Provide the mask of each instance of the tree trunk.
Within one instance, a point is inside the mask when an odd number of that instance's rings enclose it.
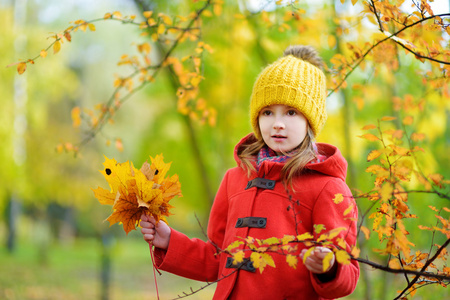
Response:
[[[7,218],[5,218],[7,225],[7,238],[6,245],[8,252],[12,253],[16,250],[17,230],[17,218],[20,212],[20,204],[18,200],[14,196],[10,196],[7,204],[5,213]]]
[[[113,237],[110,233],[105,233],[101,235],[101,262],[100,283],[101,281],[100,296],[101,300],[110,300],[110,292],[112,268],[111,250],[113,242]]]

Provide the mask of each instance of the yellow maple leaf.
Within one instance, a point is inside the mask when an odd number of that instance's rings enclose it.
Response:
[[[151,161],[150,169],[154,171],[154,176],[153,181],[158,184],[161,184],[171,165],[171,163],[164,163],[163,160],[163,155],[161,154],[159,155],[158,155],[154,158],[150,157]]]
[[[163,192],[162,196],[165,202],[167,202],[172,198],[176,196],[182,197],[181,189],[181,185],[179,181],[178,175],[175,174],[170,178],[163,180],[163,181],[160,188]]]
[[[132,178],[131,168],[128,161],[124,163],[119,163],[114,159],[110,159],[105,156],[105,161],[103,164],[105,168],[99,172],[102,173],[107,181],[113,193],[117,193],[119,186],[126,187],[126,182]]]
[[[174,175],[169,178],[164,178],[171,164],[164,164],[162,154],[154,159],[150,157],[152,161],[152,165],[146,162],[140,170],[136,169],[130,162],[118,163],[116,160],[105,157],[104,169],[100,171],[104,176],[110,187],[110,191],[101,188],[93,189],[95,196],[101,204],[113,205],[113,212],[107,219],[111,225],[117,223],[122,223],[126,233],[136,228],[142,214],[152,215],[156,221],[165,220],[163,216],[170,216],[169,210],[174,207],[168,203],[174,196],[182,196],[181,191],[181,186],[178,179],[178,175]]]
[[[106,219],[110,222],[110,226],[114,224],[119,222],[123,224],[124,231],[128,234],[132,230],[134,230],[136,226],[139,221],[144,209],[138,206],[137,198],[135,193],[136,189],[134,188],[135,184],[132,179],[127,182],[127,187],[121,186],[119,188],[119,196],[116,200],[113,206],[114,212]]]
[[[92,189],[94,192],[95,197],[98,199],[101,204],[108,205],[114,205],[115,200],[116,196],[115,194],[111,192],[100,187],[99,186],[96,190]]]

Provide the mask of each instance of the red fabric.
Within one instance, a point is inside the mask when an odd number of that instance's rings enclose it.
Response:
[[[345,182],[347,163],[336,147],[325,144],[318,144],[319,152],[327,156],[325,161],[307,165],[308,170],[295,181],[296,194],[292,194],[292,199],[300,204],[294,206],[298,219],[296,223],[293,209],[287,209],[293,206],[279,177],[283,163],[264,162],[257,174],[252,177],[262,177],[277,181],[274,190],[265,190],[254,187],[246,190],[248,179],[245,172],[239,167],[228,170],[221,184],[212,207],[208,227],[209,242],[192,239],[173,229],[167,252],[156,248],[155,253],[158,267],[162,270],[192,279],[211,282],[221,278],[217,285],[214,299],[309,299],[330,299],[342,297],[352,293],[356,286],[359,275],[359,264],[353,260],[349,265],[338,265],[335,278],[323,284],[316,276],[309,272],[300,260],[296,269],[289,267],[285,260],[285,256],[276,254],[272,255],[276,268],[267,266],[261,274],[258,270],[254,273],[243,270],[224,268],[228,255],[224,254],[216,255],[218,248],[224,249],[239,237],[249,236],[260,239],[314,232],[313,224],[323,224],[327,230],[342,227],[350,228],[341,234],[349,247],[355,244],[357,211],[356,207],[350,214],[343,217],[343,213],[354,201]],[[266,228],[235,228],[237,219],[251,216],[267,218]],[[336,193],[344,194],[344,201],[338,204],[333,202]],[[253,135],[249,135],[236,146],[235,156],[242,144],[247,142]],[[300,243],[298,253],[305,247]]]

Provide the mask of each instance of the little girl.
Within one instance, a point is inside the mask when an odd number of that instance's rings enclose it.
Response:
[[[318,236],[314,229],[315,224],[323,225],[326,231],[343,227],[348,228],[339,235],[346,243],[348,251],[355,244],[357,212],[356,208],[344,217],[343,213],[354,201],[345,182],[347,164],[337,148],[331,145],[314,142],[314,138],[318,136],[327,118],[325,109],[326,91],[325,75],[321,69],[322,61],[314,49],[307,46],[294,46],[286,49],[284,56],[263,70],[255,82],[251,98],[250,115],[253,132],[242,139],[236,147],[234,155],[238,166],[227,171],[220,186],[211,210],[207,232],[208,242],[190,238],[162,222],[156,223],[154,219],[143,215],[140,222],[144,239],[154,248],[154,256],[159,269],[192,279],[211,282],[218,280],[214,299],[329,299],[342,297],[351,294],[356,286],[359,275],[359,266],[355,260],[346,265],[338,263],[334,256],[327,270],[323,271],[323,261],[326,254],[332,252],[329,248],[317,247],[307,258],[304,264],[301,259],[308,248],[303,244],[298,244],[299,262],[295,268],[288,265],[284,255],[271,253],[276,267],[266,267],[262,273],[255,269],[249,258],[251,251],[244,251],[248,257],[237,267],[230,255],[220,251],[241,237],[263,239],[308,233]],[[337,204],[332,201],[336,194],[344,195],[342,202]],[[249,248],[242,244],[243,251]]]

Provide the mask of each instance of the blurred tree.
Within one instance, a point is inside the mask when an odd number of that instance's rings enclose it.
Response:
[[[142,13],[138,16],[123,16],[120,12],[108,13],[102,18],[90,21],[76,20],[74,25],[51,37],[52,41],[45,52],[59,52],[61,43],[71,40],[76,30],[95,30],[95,25],[105,21],[116,21],[136,29],[135,52],[120,57],[119,64],[128,70],[115,78],[113,95],[93,109],[76,107],[72,112],[73,124],[86,132],[81,144],[61,143],[58,150],[79,152],[79,147],[106,131],[106,125],[114,120],[123,127],[135,126],[134,139],[126,129],[122,131],[123,138],[105,139],[107,144],[114,140],[117,148],[137,143],[139,148],[127,154],[145,159],[149,153],[162,152],[172,162],[195,162],[195,167],[188,163],[173,167],[182,180],[183,192],[205,215],[215,188],[224,170],[234,164],[230,154],[236,141],[251,129],[247,121],[247,106],[253,80],[264,65],[278,57],[288,44],[309,44],[318,48],[327,63],[330,93],[328,101],[329,121],[319,140],[336,144],[343,149],[350,164],[349,184],[354,190],[361,216],[359,225],[363,247],[361,254],[351,253],[353,259],[386,272],[403,274],[404,282],[397,281],[403,290],[396,295],[398,286],[384,284],[386,290],[366,288],[365,299],[413,296],[419,288],[432,284],[447,286],[450,270],[445,263],[449,241],[448,202],[448,159],[449,133],[446,127],[449,114],[449,89],[448,82],[449,60],[448,37],[450,12],[435,14],[428,1],[344,1],[326,2],[272,1],[240,1],[233,3],[219,1],[167,2],[135,0]],[[190,205],[184,202],[177,205],[177,218],[173,218],[173,226],[180,226],[182,219],[189,219],[186,209]],[[129,110],[129,100],[140,90],[150,99],[138,103]],[[21,60],[17,65],[19,74],[41,57],[37,56],[29,60]],[[191,217],[190,230],[198,225]],[[130,121],[129,113],[137,117]],[[116,136],[122,130],[116,128]]]

